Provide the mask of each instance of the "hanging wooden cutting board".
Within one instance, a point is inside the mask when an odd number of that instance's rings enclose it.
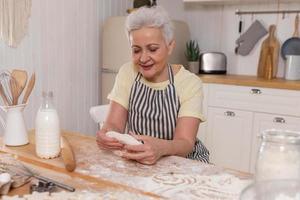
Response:
[[[269,28],[269,35],[263,42],[261,46],[261,48],[259,60],[258,65],[257,76],[260,77],[267,79],[271,79],[275,77],[276,77],[278,66],[279,52],[280,48],[280,44],[278,40],[275,35],[276,26],[272,24]]]

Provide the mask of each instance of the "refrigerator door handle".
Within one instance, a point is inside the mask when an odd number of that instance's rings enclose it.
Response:
[[[117,74],[118,72],[119,71],[107,68],[102,67],[101,70],[101,72],[106,73],[110,73]]]

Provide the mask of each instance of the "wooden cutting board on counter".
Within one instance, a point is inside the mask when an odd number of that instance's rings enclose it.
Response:
[[[261,46],[261,48],[259,60],[258,65],[257,76],[262,78],[269,79],[269,80],[276,77],[278,66],[279,52],[280,48],[280,44],[278,40],[275,35],[276,27],[275,25],[271,25],[269,28],[269,35],[263,42]]]

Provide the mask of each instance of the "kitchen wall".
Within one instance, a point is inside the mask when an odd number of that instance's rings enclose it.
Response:
[[[54,102],[59,113],[62,128],[69,130],[78,131],[89,134],[94,134],[96,130],[96,126],[89,116],[88,112],[90,107],[98,104],[100,88],[99,83],[99,77],[101,61],[101,27],[106,18],[113,15],[126,15],[126,9],[132,6],[132,0],[43,0],[32,0],[32,7],[28,33],[18,48],[10,48],[0,40],[0,70],[7,69],[18,68],[27,70],[30,74],[35,71],[37,80],[33,93],[30,98],[29,103],[24,112],[25,120],[28,128],[34,128],[34,122],[36,113],[41,101],[40,97],[43,90],[52,90],[54,93]],[[0,133],[4,133],[2,127]]]
[[[237,9],[244,11],[245,10],[266,10],[287,9],[295,10],[296,9],[300,9],[300,3],[289,3],[277,5],[276,0],[270,0],[265,3],[248,4],[240,5],[242,4],[219,6],[204,6],[197,2],[185,3],[181,0],[159,0],[158,4],[162,5],[168,11],[172,18],[187,21],[191,30],[191,37],[198,40],[201,51],[222,51],[228,56],[228,73],[235,74],[256,75],[257,67],[260,51],[261,42],[265,39],[260,40],[248,56],[238,56],[234,54],[235,40],[239,37],[238,28],[239,17],[234,14]],[[261,21],[267,29],[270,24],[274,24],[277,25],[277,36],[281,44],[288,38],[291,37],[294,31],[294,24],[295,14],[286,14],[283,20],[282,15],[270,14],[272,15],[254,15],[256,16],[247,15],[243,16],[242,19],[244,23],[244,32],[256,18]],[[284,63],[280,57],[278,76],[283,77]]]
[[[91,106],[98,104],[100,95],[100,84],[99,86],[101,59],[101,28],[107,16],[126,15],[126,9],[132,7],[133,0],[44,0],[32,0],[32,13],[30,19],[28,33],[18,48],[10,48],[0,40],[0,69],[25,68],[30,74],[34,71],[37,77],[36,85],[27,107],[24,113],[26,122],[28,128],[34,128],[35,115],[40,104],[40,97],[43,90],[52,90],[54,94],[54,100],[60,116],[62,129],[77,131],[93,135],[96,130],[96,126],[89,117],[88,111]],[[190,26],[192,38],[197,39],[203,51],[224,51],[228,57],[228,73],[235,74],[244,74],[255,75],[256,71],[261,40],[249,56],[244,57],[234,55],[233,50],[235,46],[235,41],[238,37],[238,17],[234,15],[235,10],[277,9],[277,5],[273,3],[263,4],[215,6],[203,6],[198,3],[185,3],[181,0],[158,0],[158,4],[166,8],[172,18],[186,21]],[[248,16],[243,17],[246,30],[254,19],[260,19],[267,26],[273,23],[278,25],[278,36],[281,42],[292,35],[294,15],[286,15],[284,19],[276,15],[261,15],[252,17]],[[300,9],[300,3],[279,5],[283,9]],[[283,76],[283,64],[281,59],[278,76]],[[4,132],[0,128],[0,133]]]

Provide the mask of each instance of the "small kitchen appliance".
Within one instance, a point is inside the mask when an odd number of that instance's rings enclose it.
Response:
[[[226,56],[224,53],[220,52],[208,52],[200,54],[200,73],[207,74],[226,74],[226,69],[227,61]]]

